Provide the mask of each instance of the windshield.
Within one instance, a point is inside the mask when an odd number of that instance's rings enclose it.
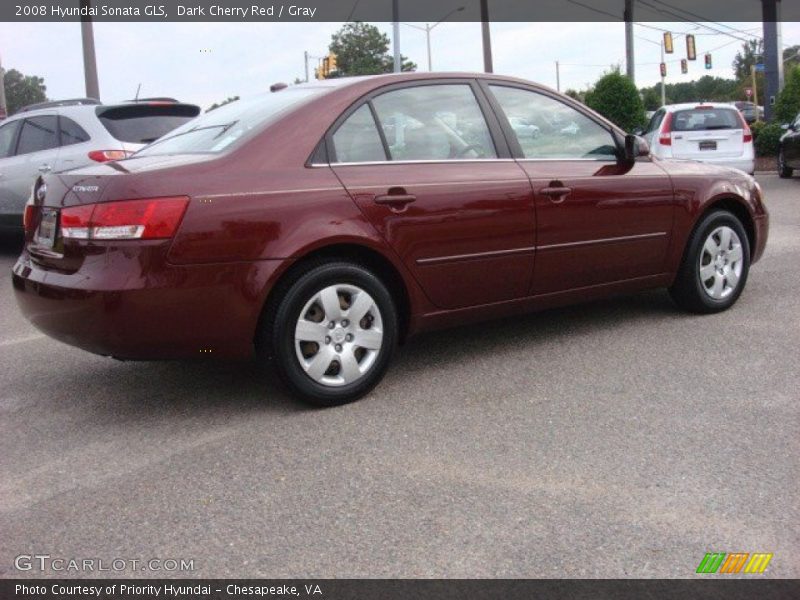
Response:
[[[169,134],[137,152],[135,156],[144,156],[185,153],[218,153],[232,146],[237,142],[274,121],[283,113],[310,98],[327,90],[320,88],[296,88],[265,94],[246,100],[238,100],[208,112],[176,129]]]
[[[727,129],[742,129],[742,123],[738,113],[735,109],[715,108],[703,108],[699,109],[681,110],[675,112],[672,124],[672,131],[697,131]]]

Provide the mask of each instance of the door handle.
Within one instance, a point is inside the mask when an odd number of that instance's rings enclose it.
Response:
[[[572,189],[568,187],[560,186],[551,186],[541,189],[540,192],[541,194],[549,197],[552,202],[557,203],[563,202],[566,197],[571,193]]]
[[[383,195],[379,195],[374,198],[374,203],[381,205],[388,205],[392,210],[401,211],[410,203],[416,201],[416,196],[412,194],[408,194],[404,188],[399,187],[397,188],[390,188],[387,194]]]
[[[47,173],[51,171],[52,167],[48,164],[44,164],[40,165],[38,169],[40,173]]]

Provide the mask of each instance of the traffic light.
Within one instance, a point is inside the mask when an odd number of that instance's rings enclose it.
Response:
[[[691,34],[687,34],[686,37],[687,59],[690,60],[696,60],[696,52],[695,37]]]
[[[688,72],[688,61],[685,59],[681,59],[681,73],[683,74],[687,74]]]
[[[664,32],[663,36],[664,52],[670,54],[674,52],[673,39],[671,32]]]
[[[660,63],[660,69],[661,77],[666,77],[667,73],[667,68],[666,63],[662,63],[664,62]]]
[[[706,53],[705,56],[705,69],[710,70],[708,69],[712,69],[713,66],[712,61],[712,57],[711,53]]]

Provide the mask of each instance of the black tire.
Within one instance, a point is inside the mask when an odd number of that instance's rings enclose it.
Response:
[[[305,265],[277,290],[278,296],[268,309],[262,321],[257,343],[260,360],[271,358],[272,364],[282,380],[294,395],[305,401],[318,406],[329,407],[346,404],[363,396],[373,389],[383,377],[391,361],[398,340],[398,318],[395,303],[387,287],[378,276],[362,265],[335,259],[325,259]],[[353,382],[339,385],[327,385],[313,379],[304,369],[297,354],[295,342],[295,328],[307,303],[322,290],[333,285],[354,286],[368,293],[379,312],[382,323],[383,337],[380,347],[366,372]]]
[[[746,284],[750,263],[750,254],[749,241],[740,220],[730,212],[723,210],[714,210],[700,220],[690,237],[679,269],[673,284],[669,289],[670,296],[679,307],[690,312],[704,314],[720,312],[730,308],[737,300]],[[723,226],[727,226],[735,232],[741,244],[742,252],[742,269],[735,288],[724,298],[715,299],[706,292],[700,273],[700,262],[705,242],[713,232]]]
[[[794,170],[786,165],[785,160],[784,149],[781,147],[779,150],[777,161],[777,166],[778,174],[780,178],[792,178]]]

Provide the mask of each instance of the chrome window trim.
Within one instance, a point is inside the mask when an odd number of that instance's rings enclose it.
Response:
[[[518,162],[516,163],[529,162],[591,162],[614,163],[619,162],[615,159],[587,158],[535,158],[525,159],[503,158],[488,158],[486,159],[457,159],[423,160],[381,161],[345,162],[317,163],[311,163],[308,167],[315,168],[345,166],[401,165],[418,164],[450,164],[497,163],[495,162],[507,163]]]

